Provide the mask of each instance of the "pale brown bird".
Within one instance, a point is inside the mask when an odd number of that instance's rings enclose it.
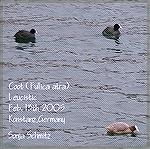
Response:
[[[137,126],[135,125],[133,125],[131,126],[124,122],[116,122],[111,124],[106,127],[107,131],[107,133],[112,134],[131,134],[135,132],[133,131],[138,131],[139,133],[139,130]]]

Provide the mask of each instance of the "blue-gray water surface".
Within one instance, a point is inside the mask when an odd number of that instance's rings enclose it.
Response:
[[[89,3],[34,3],[30,4],[24,3],[6,3],[3,8],[3,37],[3,59],[4,95],[3,102],[4,124],[4,144],[11,146],[32,146],[36,145],[57,146],[92,146],[96,145],[101,146],[144,146],[147,142],[147,105],[148,101],[147,90],[147,6],[143,3]],[[57,83],[65,85],[69,82],[69,88],[65,90],[54,90],[42,91],[36,90],[32,91],[22,90],[16,90],[10,91],[8,85],[12,82],[15,84],[30,82],[46,84],[52,85]],[[140,131],[135,137],[130,135],[112,136],[107,135],[105,127],[111,123],[121,121],[134,125],[137,125]],[[65,108],[61,111],[56,112],[46,111],[42,112],[26,111],[16,111],[9,110],[9,104],[15,105],[18,104],[22,107],[27,103],[35,105],[52,104],[64,105]],[[14,117],[36,117],[40,115],[47,117],[60,117],[65,118],[65,123],[37,123],[9,122],[8,117],[10,114]],[[16,43],[13,36],[17,31],[22,29],[29,30],[34,27],[37,30],[35,43]],[[118,42],[114,40],[103,37],[101,33],[106,26],[113,25],[118,22],[122,27],[121,32],[121,36]],[[51,134],[50,139],[8,139],[8,131],[17,134],[23,134],[26,136],[28,131],[40,133],[47,133]],[[33,94],[37,96],[37,101],[17,101],[9,100],[8,93],[12,95],[20,94],[22,95]]]

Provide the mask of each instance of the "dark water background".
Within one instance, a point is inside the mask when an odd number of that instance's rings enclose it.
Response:
[[[82,146],[101,145],[134,146],[145,145],[147,141],[147,105],[148,101],[147,90],[147,6],[143,3],[98,3],[94,4],[80,3],[68,3],[64,4],[54,3],[36,3],[32,4],[18,3],[9,3],[4,5],[3,16],[3,56],[4,60],[3,64],[4,70],[4,111],[4,128],[5,135],[11,130],[15,133],[21,133],[25,134],[28,130],[51,133],[51,140],[10,140],[4,135],[4,143],[11,146],[26,145],[61,145]],[[33,91],[38,97],[38,105],[45,103],[57,103],[65,105],[65,110],[57,113],[45,112],[45,116],[57,116],[66,118],[66,124],[43,123],[41,124],[16,124],[8,122],[8,114],[12,114],[8,110],[8,103],[16,104],[8,99],[8,84],[12,81],[16,83],[25,82],[41,82],[45,84],[51,84],[59,82],[65,83],[69,82],[70,86],[68,90],[64,91]],[[108,136],[105,129],[106,125],[115,121],[122,121],[131,124],[136,124],[139,128],[140,132],[135,138],[129,135],[117,136]],[[26,44],[16,43],[13,36],[19,29],[24,29],[29,30],[34,27],[37,31],[36,38],[36,43],[30,43]],[[106,26],[115,24],[118,23],[122,26],[121,32],[122,34],[117,44],[114,40],[104,38],[101,33]],[[37,112],[16,112],[12,115],[18,116],[25,115],[32,117],[41,114]],[[26,94],[26,91],[22,91],[22,94]],[[19,102],[20,106],[25,103]]]

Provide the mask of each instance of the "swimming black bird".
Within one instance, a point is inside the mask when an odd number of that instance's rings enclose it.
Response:
[[[16,42],[23,43],[31,42],[35,42],[35,36],[36,30],[35,29],[31,29],[30,32],[25,30],[20,30],[14,35]]]
[[[108,27],[104,29],[102,33],[104,37],[105,36],[106,38],[117,39],[119,38],[121,34],[119,30],[120,27],[121,29],[120,25],[116,24],[112,27]]]

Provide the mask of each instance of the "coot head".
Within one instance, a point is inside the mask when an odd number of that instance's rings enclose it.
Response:
[[[137,126],[135,124],[134,126],[130,126],[130,129],[133,133],[135,131],[139,132],[139,130]]]
[[[36,30],[35,29],[32,29],[31,28],[30,33],[35,34],[36,32]]]
[[[116,24],[114,26],[114,31],[117,31],[120,27],[120,25]]]

